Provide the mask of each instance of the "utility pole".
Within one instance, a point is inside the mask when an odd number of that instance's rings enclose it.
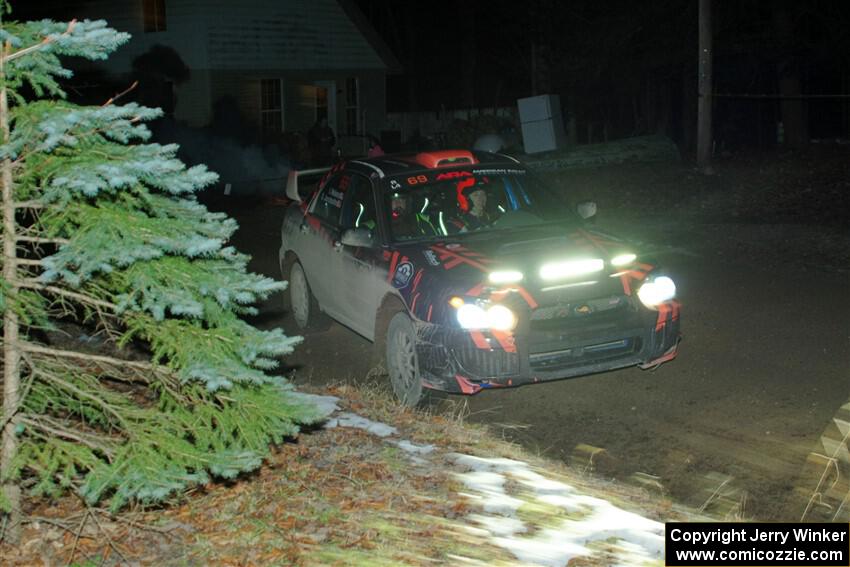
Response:
[[[699,52],[698,75],[698,106],[697,129],[697,165],[702,172],[708,174],[714,173],[711,167],[712,145],[712,89],[712,61],[713,57],[711,15],[711,0],[699,0]]]

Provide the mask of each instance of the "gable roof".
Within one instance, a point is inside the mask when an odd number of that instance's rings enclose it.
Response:
[[[337,0],[279,0],[273,3],[266,0],[209,0],[207,4],[210,15],[207,20],[208,55],[210,69],[385,69],[396,63],[394,56],[389,62],[385,58],[389,51],[379,52],[384,48],[377,35],[356,7],[348,3],[347,8]]]
[[[131,42],[120,48],[103,66],[113,69],[127,69],[132,60],[156,44],[173,48],[190,68],[258,71],[277,70],[401,70],[398,61],[355,4],[349,0],[166,0],[166,31],[147,33],[143,31],[142,0],[70,0],[62,5],[77,17],[107,20],[110,26],[133,35]],[[54,5],[55,1],[47,0],[46,5]]]
[[[403,67],[389,46],[375,29],[360,9],[353,0],[336,0],[347,15],[358,28],[370,44],[375,50],[384,62],[387,67],[387,72],[393,74],[399,74],[403,72]]]

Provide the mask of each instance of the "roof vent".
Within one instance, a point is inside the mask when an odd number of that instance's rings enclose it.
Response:
[[[416,155],[415,161],[421,165],[428,168],[433,168],[467,164],[474,164],[478,162],[471,152],[466,150],[442,150],[444,151],[424,152]]]

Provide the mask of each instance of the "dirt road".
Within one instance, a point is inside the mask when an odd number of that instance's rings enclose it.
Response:
[[[838,408],[850,397],[850,301],[846,274],[815,266],[794,235],[812,231],[796,225],[690,222],[686,216],[606,213],[602,208],[600,226],[612,226],[646,243],[677,281],[683,308],[683,342],[677,359],[653,372],[632,369],[449,400],[469,403],[470,420],[488,422],[510,439],[581,467],[591,465],[597,475],[640,480],[678,501],[722,515],[729,511],[764,520],[797,520],[815,480],[801,475],[802,467]],[[335,323],[327,332],[305,337],[305,343],[286,362],[295,369],[295,382],[368,381],[370,343]],[[264,207],[237,211],[241,227],[236,239],[237,246],[255,256],[251,268],[277,277],[278,226],[283,210]],[[285,324],[278,297],[264,305],[258,322],[262,327]]]

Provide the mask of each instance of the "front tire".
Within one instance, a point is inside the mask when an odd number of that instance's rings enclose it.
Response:
[[[303,331],[315,331],[327,329],[329,322],[326,315],[321,312],[317,301],[312,293],[303,268],[299,261],[295,260],[290,265],[288,282],[288,287],[286,291],[290,313],[297,327]]]
[[[423,386],[420,373],[416,344],[417,340],[415,328],[409,316],[403,312],[399,312],[392,319],[387,330],[386,345],[386,365],[394,395],[404,406],[415,407],[423,400]]]

